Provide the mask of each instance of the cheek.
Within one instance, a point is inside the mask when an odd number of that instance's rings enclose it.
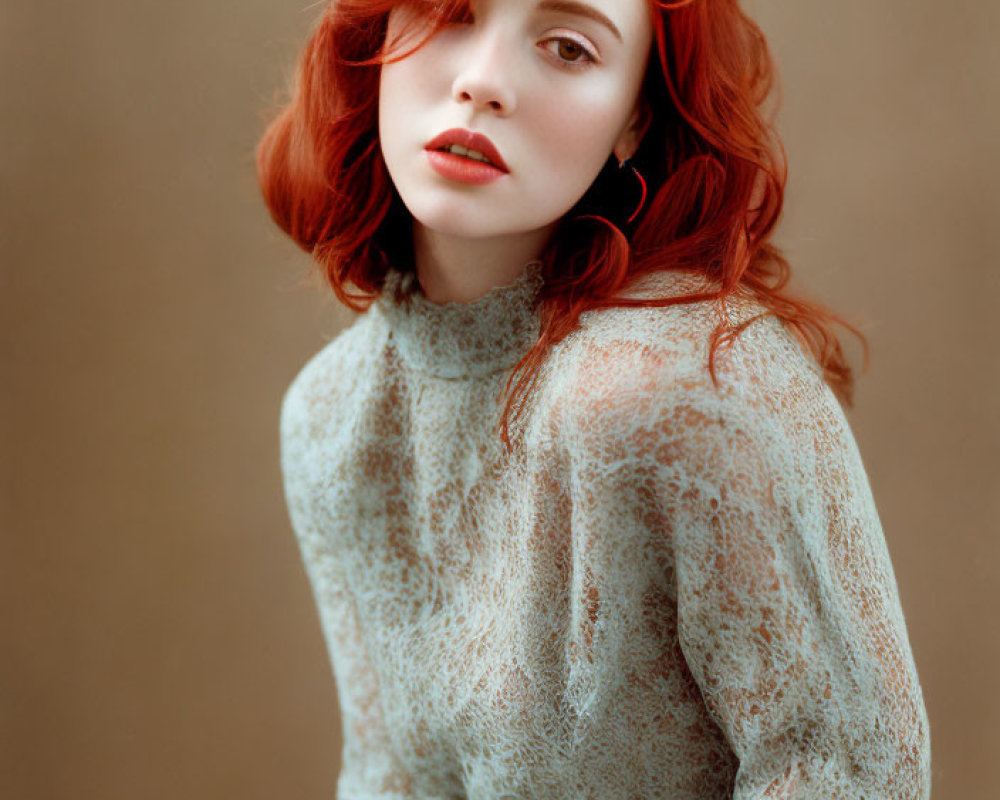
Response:
[[[378,100],[380,137],[387,143],[392,143],[403,139],[407,130],[411,127],[420,95],[419,72],[413,70],[411,65],[405,61],[395,64],[383,66],[379,84],[379,96]]]
[[[389,111],[406,97],[405,85],[417,77],[411,74],[410,65],[404,61],[382,66],[381,71],[379,89],[379,96],[380,108]]]
[[[440,70],[428,48],[411,55],[400,61],[382,67],[379,84],[379,100],[380,126],[385,125],[384,133],[387,137],[401,139],[413,136],[414,132],[420,130],[423,121],[436,105],[440,105],[442,95],[447,97],[447,86],[441,85]]]
[[[607,159],[624,124],[625,114],[620,94],[611,89],[601,91],[588,91],[553,93],[533,103],[536,140],[549,159],[560,164],[575,164],[581,168],[599,169]]]

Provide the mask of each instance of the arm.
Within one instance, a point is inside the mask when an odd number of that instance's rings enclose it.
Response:
[[[930,792],[930,731],[889,556],[860,456],[841,409],[828,387],[772,319],[749,327],[720,366],[720,387],[714,387],[698,347],[684,350],[685,330],[669,329],[658,341],[636,346],[622,336],[588,349],[570,395],[572,448],[586,464],[599,464],[609,475],[618,461],[626,463],[640,482],[633,509],[645,516],[673,569],[679,644],[709,714],[740,762],[734,785],[734,800],[926,800]],[[701,332],[691,323],[692,341]]]
[[[317,607],[336,681],[343,736],[342,765],[338,780],[336,796],[338,800],[356,800],[371,798],[382,800],[412,797],[409,776],[396,758],[383,718],[378,677],[371,663],[359,624],[355,600],[349,589],[330,531],[322,526],[322,488],[312,466],[310,447],[316,408],[310,413],[307,391],[300,380],[293,383],[283,401],[281,421],[281,463],[286,501],[291,522]]]
[[[782,374],[763,370],[738,377],[735,390],[717,394],[709,384],[693,383],[674,399],[673,419],[685,421],[678,428],[676,458],[663,463],[663,478],[680,487],[673,510],[680,644],[709,711],[740,760],[733,800],[820,800],[847,799],[926,800],[930,793],[930,730],[887,547],[862,463],[848,425],[829,388],[805,372],[787,371]]]

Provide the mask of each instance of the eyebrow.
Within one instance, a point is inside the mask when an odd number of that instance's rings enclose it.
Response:
[[[604,25],[622,42],[622,36],[619,30],[609,18],[595,8],[584,3],[573,0],[542,0],[538,4],[538,9],[558,11],[585,17],[592,19]]]

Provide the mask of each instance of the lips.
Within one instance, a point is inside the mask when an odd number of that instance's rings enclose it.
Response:
[[[453,128],[443,132],[426,144],[425,149],[430,150],[439,150],[453,144],[457,144],[469,150],[475,150],[481,153],[489,160],[492,165],[506,172],[510,171],[493,143],[484,135],[462,128]]]

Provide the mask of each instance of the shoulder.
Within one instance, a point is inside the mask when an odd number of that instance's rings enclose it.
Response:
[[[736,432],[787,447],[785,432],[800,433],[810,417],[842,421],[842,409],[822,377],[821,369],[781,321],[755,300],[740,298],[727,301],[726,314],[733,325],[753,319],[731,344],[716,349],[714,381],[709,367],[712,333],[722,319],[717,302],[709,301],[659,308],[615,308],[594,313],[568,340],[562,355],[560,398],[563,404],[563,432],[569,446],[628,460],[656,448],[662,458],[665,449],[705,445],[706,436],[729,441]]]
[[[353,401],[368,379],[384,342],[385,334],[379,318],[370,311],[358,316],[317,352],[301,367],[288,386],[282,399],[280,421],[281,442],[283,451],[304,447],[306,442],[315,440],[337,420],[346,417],[346,409]]]

